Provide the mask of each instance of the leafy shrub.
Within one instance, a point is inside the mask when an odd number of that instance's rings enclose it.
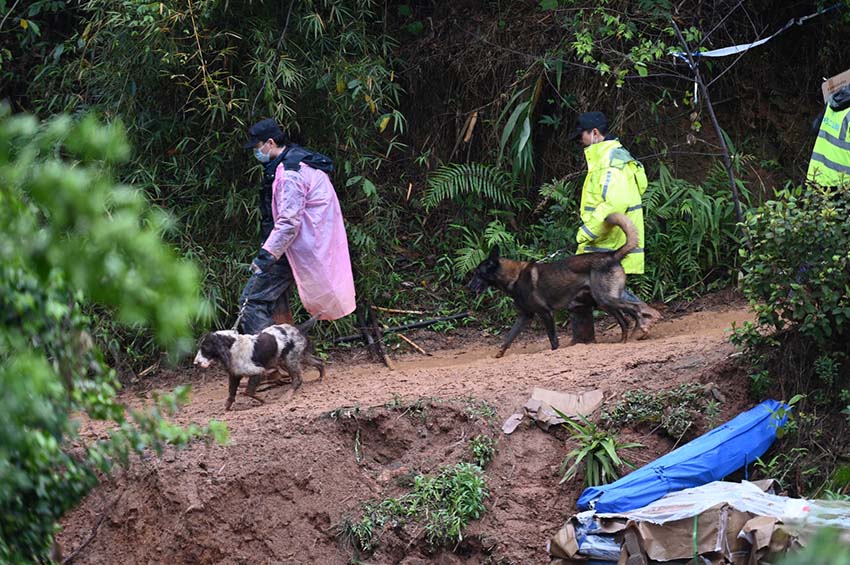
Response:
[[[714,281],[722,281],[736,266],[738,249],[742,243],[735,227],[737,223],[732,200],[727,185],[722,185],[713,175],[702,185],[695,185],[682,179],[674,178],[668,168],[661,162],[657,180],[651,181],[643,197],[645,226],[646,268],[644,275],[630,277],[630,285],[634,285],[642,295],[666,301],[691,293],[703,291]],[[742,190],[744,199],[749,199],[746,190]]]
[[[137,191],[113,183],[109,166],[125,158],[129,150],[120,124],[104,127],[91,117],[74,124],[69,118],[58,118],[41,125],[30,115],[9,116],[8,108],[0,107],[0,302],[0,456],[0,563],[47,562],[59,518],[84,497],[97,481],[96,472],[108,472],[116,462],[127,465],[130,455],[151,448],[159,452],[168,444],[180,445],[199,435],[211,435],[224,442],[227,430],[218,423],[181,429],[163,420],[188,398],[186,388],[158,398],[147,410],[128,410],[115,399],[119,385],[115,372],[106,366],[90,335],[91,320],[84,314],[84,306],[96,303],[113,311],[116,318],[127,324],[149,324],[161,346],[173,346],[175,354],[190,343],[190,321],[200,312],[196,270],[160,241],[170,219],[150,207]],[[108,439],[89,444],[77,437],[71,413],[114,422]]]
[[[828,528],[822,528],[804,548],[796,552],[790,553],[776,563],[780,565],[850,565],[850,549],[843,533],[839,530]]]
[[[755,324],[747,324],[738,334],[738,342],[752,346],[768,343],[770,338],[761,336],[761,332],[773,333],[791,329],[811,340],[820,352],[830,353],[845,344],[850,321],[850,225],[847,220],[850,209],[850,194],[846,191],[833,191],[815,186],[781,190],[776,200],[768,201],[746,220],[753,245],[752,250],[741,250],[744,257],[742,289],[757,317]]]
[[[673,438],[678,439],[694,426],[694,420],[697,415],[706,411],[708,407],[703,389],[698,383],[684,383],[672,389],[654,392],[636,390],[626,392],[611,410],[602,410],[601,419],[609,426],[649,425],[662,430]]]
[[[767,202],[746,221],[753,243],[752,250],[741,252],[744,256],[742,289],[756,315],[756,322],[747,322],[735,331],[732,341],[743,347],[754,364],[756,378],[752,384],[763,383],[754,393],[761,393],[774,381],[781,386],[786,396],[801,393],[807,395],[807,403],[845,406],[841,392],[849,387],[848,355],[850,350],[850,227],[846,220],[850,207],[850,195],[845,191],[838,192],[814,186],[782,190],[775,200]]]
[[[378,546],[381,530],[388,524],[398,525],[408,522],[418,522],[424,530],[427,543],[436,546],[455,544],[463,540],[462,532],[469,522],[480,518],[485,510],[484,499],[489,496],[483,471],[475,464],[459,463],[453,466],[444,468],[435,476],[416,475],[411,491],[397,498],[388,498],[376,503],[364,504],[361,518],[357,522],[345,517],[340,528],[339,537],[353,545],[358,551],[369,553]]]
[[[753,368],[751,392],[758,397],[776,391],[784,397],[804,397],[795,408],[796,418],[781,448],[789,458],[799,448],[809,449],[805,464],[814,471],[796,482],[802,487],[813,487],[828,480],[836,463],[834,454],[848,451],[847,421],[842,411],[848,409],[850,382],[850,257],[850,224],[846,221],[850,208],[850,194],[812,185],[778,191],[775,200],[768,201],[746,220],[753,248],[744,252],[742,288],[756,319],[736,329],[731,339],[743,349]]]
[[[571,480],[583,466],[584,470],[584,486],[594,486],[608,483],[620,478],[620,468],[624,466],[635,468],[632,464],[621,457],[618,451],[629,448],[642,447],[641,443],[620,443],[615,435],[605,430],[600,429],[597,425],[581,416],[583,425],[576,422],[556,409],[559,416],[565,420],[564,427],[572,432],[571,439],[579,444],[576,448],[569,452],[562,462],[560,470],[562,475],[561,483]]]

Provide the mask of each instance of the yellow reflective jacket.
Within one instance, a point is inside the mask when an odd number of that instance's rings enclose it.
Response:
[[[808,180],[823,186],[833,186],[850,185],[850,88],[846,87],[833,94],[826,109],[814,147],[807,173]]]
[[[623,258],[622,265],[627,274],[642,274],[644,270],[644,228],[641,196],[646,190],[647,180],[644,168],[617,140],[606,140],[585,148],[588,171],[582,190],[580,215],[583,223],[577,233],[578,253],[614,250],[626,243],[626,235],[618,228],[603,222],[610,213],[617,212],[626,214],[636,227],[639,236],[638,247]]]

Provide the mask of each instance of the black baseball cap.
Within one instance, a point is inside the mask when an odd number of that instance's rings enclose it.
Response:
[[[250,149],[255,146],[258,142],[263,142],[271,138],[273,139],[278,138],[283,135],[283,133],[276,121],[271,118],[267,118],[260,121],[251,126],[248,130],[249,138],[242,146],[246,149]]]
[[[594,111],[580,114],[577,120],[577,124],[575,129],[568,138],[573,139],[581,135],[582,132],[586,131],[590,131],[596,128],[601,130],[606,130],[608,126],[608,121],[606,116],[602,112]]]

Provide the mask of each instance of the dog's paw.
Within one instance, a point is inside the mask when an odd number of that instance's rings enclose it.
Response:
[[[505,355],[505,351],[504,350],[500,350],[494,357],[498,359],[503,357]]]
[[[255,401],[259,404],[264,404],[264,400],[261,398],[253,394],[246,394],[246,396],[247,396]]]

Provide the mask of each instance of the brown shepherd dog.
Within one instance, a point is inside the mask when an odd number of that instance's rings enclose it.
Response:
[[[587,300],[589,294],[599,307],[613,316],[621,327],[623,343],[628,340],[629,325],[625,315],[639,323],[640,308],[638,304],[625,301],[621,298],[626,282],[626,275],[620,262],[638,243],[637,232],[633,224],[623,213],[613,213],[606,217],[606,222],[622,229],[627,237],[626,243],[616,251],[587,253],[573,256],[553,263],[540,263],[500,258],[498,245],[494,247],[488,257],[478,265],[468,288],[479,294],[492,285],[512,297],[519,312],[519,316],[504,341],[496,357],[502,357],[513,341],[535,315],[539,316],[546,328],[552,350],[557,349],[559,345],[554,319],[554,312],[577,304],[582,300]]]

